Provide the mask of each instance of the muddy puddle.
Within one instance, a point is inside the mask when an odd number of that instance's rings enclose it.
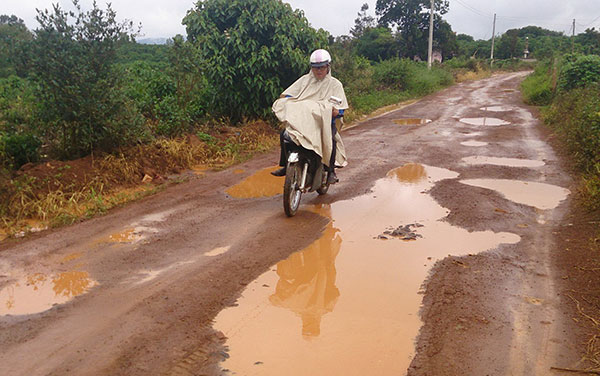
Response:
[[[226,190],[226,193],[235,198],[248,198],[271,197],[283,193],[284,178],[271,175],[270,172],[277,170],[280,167],[277,166],[273,167],[269,167],[261,170]]]
[[[480,126],[497,126],[510,125],[511,123],[507,121],[505,121],[501,119],[489,117],[483,117],[479,118],[461,118],[459,121],[466,124]]]
[[[512,233],[470,232],[441,221],[449,213],[427,193],[438,181],[459,177],[457,173],[444,169],[416,164],[408,164],[388,173],[387,177],[377,181],[369,193],[353,199],[320,206],[303,205],[300,210],[312,210],[331,220],[319,239],[303,250],[292,255],[248,285],[236,305],[223,311],[216,317],[214,328],[225,333],[228,357],[221,365],[228,375],[377,375],[404,374],[414,354],[414,342],[421,323],[418,313],[422,297],[419,293],[432,265],[450,254],[457,255],[476,253],[495,248],[501,243],[518,243],[520,237]],[[413,241],[379,238],[386,230],[410,224],[409,229],[417,235]]]
[[[481,107],[480,110],[484,111],[499,112],[505,112],[512,111],[513,109],[513,108],[505,106],[489,106],[485,107]]]
[[[483,164],[492,165],[514,167],[523,167],[532,168],[544,166],[546,162],[535,160],[524,159],[514,158],[496,157],[480,156],[470,156],[462,158],[462,161],[467,164],[476,165],[485,165]]]
[[[486,142],[472,140],[469,141],[461,142],[461,145],[471,147],[479,147],[486,146],[489,144]]]
[[[58,304],[63,304],[69,301],[73,298],[84,293],[97,284],[86,271],[71,271],[52,275],[48,275],[40,273],[30,274],[17,277],[15,281],[11,282],[0,290],[0,315],[20,315],[40,313],[49,309]]]
[[[407,118],[405,119],[395,119],[393,120],[395,124],[402,125],[421,125],[430,123],[433,120],[422,118]]]
[[[534,207],[543,210],[556,208],[571,192],[567,189],[553,185],[543,183],[513,180],[503,179],[468,179],[460,181],[461,183],[477,187],[493,190],[499,193],[507,199],[514,202]]]
[[[212,257],[221,255],[229,251],[230,247],[231,246],[228,246],[224,247],[219,247],[212,250],[204,254],[206,256]]]

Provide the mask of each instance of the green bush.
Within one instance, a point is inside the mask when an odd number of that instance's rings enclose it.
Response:
[[[238,122],[244,118],[256,118],[269,114],[272,103],[285,88],[308,70],[308,56],[314,49],[327,46],[327,32],[313,30],[301,10],[294,11],[290,5],[278,0],[205,0],[197,3],[196,9],[189,11],[183,21],[186,26],[188,39],[197,49],[200,59],[196,63],[204,66],[207,79],[217,94],[214,99],[214,113],[228,117],[234,122]]]
[[[2,128],[13,131],[18,127],[29,123],[30,125],[35,101],[33,94],[33,85],[25,79],[13,75],[6,78],[0,78],[0,131]]]
[[[549,60],[538,65],[533,73],[528,76],[521,84],[521,89],[523,96],[525,102],[529,104],[543,106],[551,104],[554,94],[552,82],[552,77],[553,65]]]
[[[77,13],[64,11],[57,5],[53,5],[53,11],[38,11],[37,19],[41,26],[35,31],[35,38],[33,42],[32,65],[39,89],[37,97],[40,103],[39,117],[43,122],[47,140],[61,158],[75,158],[89,154],[93,149],[103,149],[108,152],[116,147],[136,142],[144,133],[134,108],[128,104],[122,89],[122,74],[116,68],[116,45],[131,34],[132,24],[116,22],[116,13],[108,6],[106,11],[99,9],[94,1],[92,9],[86,13],[82,11],[78,1],[73,0]]]
[[[27,163],[39,161],[39,149],[41,145],[41,142],[35,135],[22,133],[23,134],[18,134],[0,135],[0,150],[3,150],[0,154],[3,160],[3,165],[8,168],[17,169]]]
[[[590,85],[584,88],[579,88],[566,92],[561,92],[554,100],[551,106],[544,113],[545,121],[561,135],[583,174],[589,200],[592,207],[600,208],[600,160],[600,85]]]
[[[562,68],[559,80],[559,88],[562,90],[570,90],[576,88],[584,87],[591,84],[600,82],[600,56],[594,55],[578,55],[580,56],[570,57]]]
[[[388,88],[401,89],[399,90],[406,89],[412,75],[415,71],[413,62],[407,59],[392,58],[394,59],[385,60],[378,63],[373,66],[373,78],[377,84]]]

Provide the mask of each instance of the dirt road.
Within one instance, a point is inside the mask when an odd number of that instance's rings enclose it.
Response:
[[[225,171],[207,173],[98,219],[0,244],[0,375],[201,375],[206,374],[315,375],[549,375],[551,366],[570,367],[577,363],[577,333],[560,295],[561,275],[554,260],[556,235],[568,222],[571,181],[548,143],[541,125],[522,102],[517,88],[525,73],[498,75],[486,80],[459,84],[401,109],[361,123],[343,132],[350,164],[337,173],[341,180],[326,196],[306,195],[295,218],[286,219],[277,190],[284,182],[268,176],[268,169],[276,164],[278,153],[267,154]]]

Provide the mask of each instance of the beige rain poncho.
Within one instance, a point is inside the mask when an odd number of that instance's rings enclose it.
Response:
[[[301,77],[282,93],[291,96],[290,98],[282,98],[275,101],[272,108],[279,120],[285,123],[288,132],[293,141],[308,149],[313,150],[321,157],[324,164],[329,166],[332,150],[332,131],[331,127],[333,106],[339,110],[349,108],[342,84],[328,73],[326,77],[319,81],[312,72]],[[339,132],[335,134],[336,146],[336,165],[343,166],[347,165],[346,153]],[[331,95],[341,99],[342,103],[338,105],[329,101]]]

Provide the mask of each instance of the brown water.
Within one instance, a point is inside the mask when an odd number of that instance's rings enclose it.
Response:
[[[484,142],[472,140],[470,141],[461,142],[461,145],[466,146],[473,147],[477,147],[486,146],[489,144],[486,142]]]
[[[480,118],[461,118],[459,121],[463,123],[471,125],[490,126],[499,126],[512,124],[510,122],[502,120],[502,119],[487,117],[482,117]]]
[[[425,192],[440,180],[456,178],[458,174],[448,170],[415,164],[409,164],[389,172],[387,177],[376,182],[371,192],[366,195],[328,205],[314,206],[313,210],[331,220],[320,238],[303,250],[278,263],[275,268],[265,273],[247,287],[238,301],[239,306],[224,310],[216,317],[214,326],[228,337],[226,344],[230,357],[221,364],[223,368],[240,375],[383,375],[404,374],[414,353],[414,340],[421,324],[418,313],[421,302],[420,288],[432,265],[449,254],[475,253],[494,248],[501,243],[516,243],[521,238],[511,233],[470,232],[441,221],[449,212]],[[409,243],[397,239],[383,240],[376,238],[388,228],[413,223],[424,225],[414,230],[423,237]]]
[[[408,118],[404,119],[395,119],[393,120],[395,124],[402,125],[421,125],[426,124],[431,122],[433,120],[422,118]]]
[[[487,107],[483,107],[479,109],[483,111],[500,112],[504,112],[511,111],[512,109],[511,107],[503,106],[491,106]]]
[[[39,313],[52,308],[53,305],[66,303],[74,297],[82,294],[86,292],[96,284],[85,271],[72,271],[49,275],[40,273],[30,274],[18,277],[16,280],[0,290],[0,315],[19,315]]]
[[[536,160],[532,160],[515,158],[495,157],[481,156],[470,156],[470,157],[461,158],[464,163],[475,165],[481,165],[485,164],[502,166],[517,167],[527,167],[532,168],[544,166],[545,162]]]
[[[226,190],[226,193],[235,198],[248,198],[269,197],[284,193],[283,192],[284,177],[271,176],[270,172],[274,171],[280,167],[276,166],[263,169],[245,179],[239,183]]]
[[[535,207],[543,210],[556,208],[570,193],[570,190],[557,186],[543,183],[513,180],[503,179],[466,179],[459,182],[469,185],[494,190],[502,195],[509,200],[526,205]]]

